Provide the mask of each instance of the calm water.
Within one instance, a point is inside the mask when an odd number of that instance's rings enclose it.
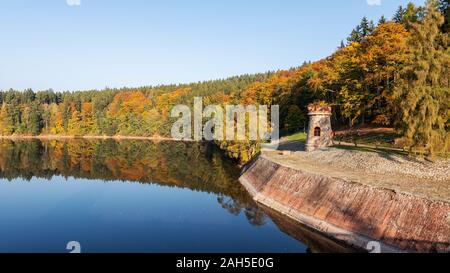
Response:
[[[59,141],[20,141],[0,140],[0,252],[68,252],[65,245],[70,241],[79,241],[83,252],[295,252],[304,252],[308,249],[295,234],[298,229],[279,217],[269,217],[264,210],[256,205],[238,182],[239,170],[233,163],[225,159],[213,146],[193,143],[156,143],[144,141],[93,141],[81,140]]]

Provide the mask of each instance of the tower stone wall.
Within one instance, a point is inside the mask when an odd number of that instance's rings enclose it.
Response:
[[[333,145],[333,132],[331,124],[332,109],[328,106],[308,106],[309,115],[309,123],[307,135],[306,151],[310,152],[322,148],[329,147]]]

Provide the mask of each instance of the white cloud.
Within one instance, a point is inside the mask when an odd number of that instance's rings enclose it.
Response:
[[[366,0],[368,5],[373,6],[381,6],[381,0]]]
[[[81,4],[81,0],[66,0],[67,4],[67,5],[72,6],[80,6]]]

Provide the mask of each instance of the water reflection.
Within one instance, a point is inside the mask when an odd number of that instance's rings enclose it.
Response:
[[[234,215],[238,215],[243,211],[252,225],[263,225],[266,216],[254,203],[238,182],[239,170],[235,164],[223,158],[222,154],[211,144],[177,142],[159,142],[125,140],[121,141],[76,139],[78,140],[49,141],[31,140],[22,141],[0,140],[0,178],[11,181],[18,178],[30,180],[34,177],[51,180],[53,176],[59,176],[100,180],[107,181],[129,181],[147,184],[157,184],[172,187],[184,188],[197,191],[218,194],[218,201],[222,207]]]
[[[274,212],[256,205],[238,181],[240,171],[236,164],[224,158],[214,145],[199,143],[135,141],[95,140],[78,139],[57,141],[23,140],[17,141],[2,139],[0,143],[0,240],[0,252],[59,252],[63,243],[80,237],[92,252],[306,252],[308,244],[310,252],[346,252],[345,248],[328,241]]]

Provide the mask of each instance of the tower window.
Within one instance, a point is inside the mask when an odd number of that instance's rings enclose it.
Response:
[[[321,135],[321,131],[320,127],[316,127],[314,130],[314,136],[316,137],[320,137]]]

